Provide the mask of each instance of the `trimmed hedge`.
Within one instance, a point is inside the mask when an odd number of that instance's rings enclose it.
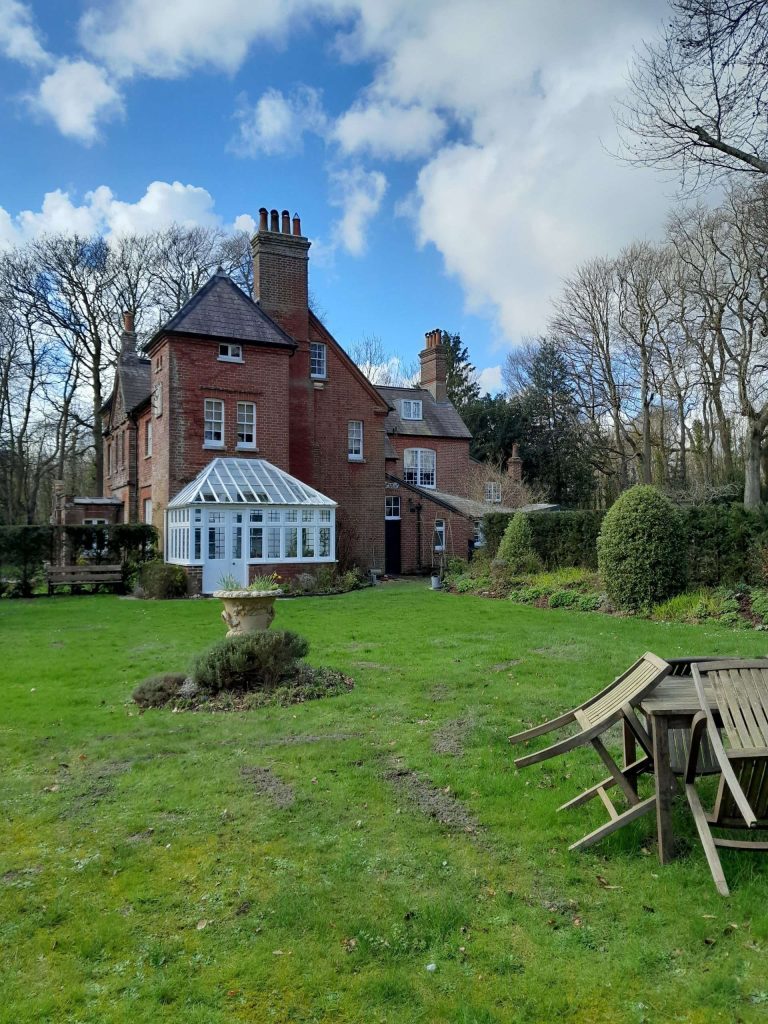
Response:
[[[547,569],[554,569],[572,566],[580,566],[595,570],[597,566],[597,555],[596,544],[605,512],[599,511],[559,511],[530,513],[526,517],[531,529],[531,539],[533,550]],[[494,557],[512,515],[505,513],[488,513],[483,520],[483,530],[489,555]]]
[[[598,541],[598,561],[600,574],[608,595],[618,608],[634,611],[645,610],[685,589],[686,568],[685,522],[678,508],[656,488],[648,485],[637,485],[622,493],[606,514]]]

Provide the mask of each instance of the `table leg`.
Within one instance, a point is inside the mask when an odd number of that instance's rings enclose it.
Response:
[[[625,768],[636,760],[637,754],[637,744],[634,734],[625,721],[623,722],[623,756]],[[637,778],[635,775],[630,781],[633,790],[637,795]]]
[[[662,715],[652,715],[653,735],[653,750],[657,819],[658,855],[661,864],[669,863],[673,855],[672,810],[672,799],[676,786],[674,776],[671,769],[669,751],[668,719]]]

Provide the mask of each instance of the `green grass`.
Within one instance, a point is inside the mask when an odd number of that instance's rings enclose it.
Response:
[[[358,679],[353,693],[323,701],[240,714],[138,712],[127,697],[143,676],[186,668],[194,654],[223,635],[218,601],[151,603],[96,596],[0,604],[4,841],[0,855],[0,1021],[15,1024],[290,1022],[464,1024],[555,1021],[622,1024],[764,1020],[768,1006],[768,863],[747,855],[723,851],[733,897],[718,898],[683,806],[675,818],[684,854],[664,869],[656,861],[651,818],[637,822],[586,854],[570,855],[566,846],[599,823],[598,806],[558,816],[557,805],[601,776],[593,755],[583,750],[522,772],[515,771],[506,735],[582,700],[648,648],[662,654],[763,654],[767,639],[758,633],[546,610],[432,592],[422,585],[389,585],[336,597],[279,602],[276,623],[310,638],[313,662],[338,667]],[[411,771],[436,788],[435,800],[455,798],[480,828],[442,825],[414,803]]]

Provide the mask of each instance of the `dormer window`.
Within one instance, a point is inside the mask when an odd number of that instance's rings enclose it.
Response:
[[[242,347],[240,344],[226,343],[220,343],[218,358],[220,361],[239,362],[243,362]]]
[[[422,419],[422,400],[412,400],[404,399],[401,403],[401,419],[406,420],[417,421]]]
[[[485,483],[485,501],[489,503],[501,503],[501,484],[495,481],[490,481]]]

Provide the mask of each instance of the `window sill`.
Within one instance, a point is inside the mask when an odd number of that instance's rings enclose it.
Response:
[[[152,456],[152,454],[151,453],[144,455],[144,459],[145,461],[151,458]]]
[[[245,361],[241,356],[240,358],[232,357],[218,356],[217,361],[232,363],[237,363],[241,364]]]
[[[256,445],[246,444],[236,444],[236,451],[245,451],[258,452],[259,450]]]
[[[363,463],[366,461],[364,457],[360,456],[348,455],[348,462]]]
[[[223,443],[209,442],[205,442],[202,447],[208,450],[223,450],[225,446]]]

